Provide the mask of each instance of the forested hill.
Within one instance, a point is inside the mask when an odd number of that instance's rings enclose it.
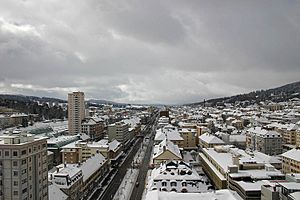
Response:
[[[16,95],[0,94],[0,107],[9,108],[15,110],[13,111],[29,114],[38,114],[41,118],[46,119],[62,119],[67,116],[66,115],[66,110],[65,110],[58,104],[60,103],[64,103],[68,102],[60,99],[44,97],[40,98],[41,97],[30,96]]]
[[[271,89],[254,91],[246,94],[241,94],[229,97],[225,97],[207,100],[205,103],[209,104],[213,106],[217,104],[218,103],[233,103],[237,102],[248,101],[254,103],[258,103],[262,101],[268,101],[279,102],[286,101],[293,98],[300,98],[300,81],[292,83],[283,86]],[[204,101],[200,102],[189,104],[192,105],[203,105]]]

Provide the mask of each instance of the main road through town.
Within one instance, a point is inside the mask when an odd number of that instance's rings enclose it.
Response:
[[[119,166],[115,175],[109,183],[105,190],[101,194],[101,190],[100,188],[96,189],[96,190],[90,198],[92,200],[112,200],[124,178],[128,169],[131,168],[131,164],[133,160],[136,153],[139,149],[143,140],[143,138],[138,136],[137,140],[122,164]],[[151,119],[149,124],[147,125],[142,133],[142,135],[147,135],[153,130],[153,126],[156,121],[156,119],[157,115],[153,115]],[[147,153],[146,157],[148,155],[148,151]],[[152,144],[150,145],[153,145],[153,141]]]
[[[147,177],[147,174],[151,156],[154,140],[153,138],[155,130],[155,126],[151,128],[150,138],[150,142],[148,143],[146,152],[142,163],[140,167],[139,168],[139,172],[137,180],[138,184],[134,188],[131,195],[130,200],[141,200],[142,198],[145,187],[145,181]]]

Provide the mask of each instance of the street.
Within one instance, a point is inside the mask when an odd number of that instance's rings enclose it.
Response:
[[[122,181],[125,176],[127,171],[130,167],[135,155],[138,151],[140,147],[143,140],[143,138],[138,136],[134,145],[122,164],[118,167],[115,175],[112,179],[108,184],[104,191],[102,187],[100,187],[96,188],[96,190],[89,199],[94,200],[112,200],[118,189]],[[148,146],[146,154],[141,167],[140,170],[142,171],[139,173],[138,180],[144,183],[147,171],[151,153],[151,151],[153,144],[153,140],[151,140],[149,145]],[[153,116],[150,123],[146,126],[144,133],[141,135],[148,135],[152,129],[154,122],[156,122],[156,116]],[[144,188],[144,184],[143,184],[138,188],[141,188],[141,191],[137,192],[134,193],[143,195],[142,194]],[[144,174],[144,177],[142,177],[142,174]]]

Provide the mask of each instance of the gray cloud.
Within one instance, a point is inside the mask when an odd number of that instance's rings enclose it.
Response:
[[[0,3],[0,93],[18,93],[42,96],[52,96],[66,99],[67,93],[74,90],[85,90],[87,98],[98,98],[124,102],[143,103],[179,103],[192,102],[214,97],[232,95],[263,88],[268,88],[299,80],[300,68],[300,6],[298,1],[258,1],[240,1],[236,0],[226,1],[181,1],[177,0],[153,1],[124,0],[116,2],[108,0],[95,0],[83,1],[77,0],[57,1],[14,1],[6,0]]]

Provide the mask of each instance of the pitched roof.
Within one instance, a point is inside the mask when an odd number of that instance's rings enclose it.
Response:
[[[200,136],[199,135],[199,139],[209,144],[224,144],[224,141],[215,136],[208,133],[206,133],[204,134]]]

